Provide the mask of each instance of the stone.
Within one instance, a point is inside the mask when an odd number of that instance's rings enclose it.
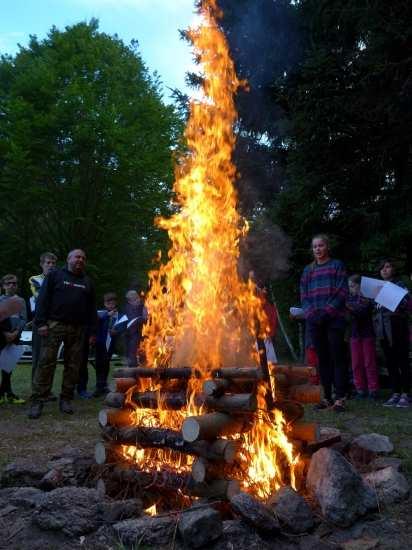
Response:
[[[352,462],[356,464],[368,464],[379,456],[390,454],[394,450],[394,446],[388,437],[386,436],[374,433],[364,434],[357,437],[353,440],[349,450],[349,456]]]
[[[409,485],[407,480],[404,475],[391,466],[362,475],[366,484],[372,488],[376,493],[379,501],[388,505],[403,500],[409,496]]]
[[[230,500],[231,506],[234,512],[241,516],[243,520],[257,529],[266,532],[277,532],[280,528],[278,520],[270,509],[247,493],[240,492],[232,497]]]
[[[318,537],[313,535],[309,535],[299,539],[299,550],[338,550],[337,545],[329,543],[330,542],[325,541]]]
[[[40,481],[39,486],[43,491],[50,491],[59,487],[63,486],[64,480],[62,472],[60,469],[51,469],[46,473]]]
[[[176,518],[172,516],[152,517],[146,516],[141,518],[125,520],[114,524],[113,528],[122,543],[126,545],[137,546],[170,544],[174,538],[176,529]]]
[[[380,540],[376,538],[371,539],[371,538],[364,537],[364,538],[355,539],[344,542],[342,545],[343,550],[372,550],[380,545]]]
[[[208,546],[207,550],[268,550],[273,547],[265,542],[259,535],[256,530],[239,519],[223,521],[222,535],[216,542],[212,543]]]
[[[41,480],[48,470],[45,467],[26,459],[20,459],[7,465],[1,473],[0,483],[0,487],[38,487]]]
[[[386,468],[390,466],[398,471],[402,471],[402,460],[398,458],[394,457],[381,456],[373,460],[370,464],[370,468],[373,470],[380,470]]]
[[[300,495],[290,487],[283,487],[277,491],[270,500],[269,504],[279,520],[286,525],[289,530],[297,534],[303,533],[311,529],[314,525],[314,520],[312,510],[302,496]]]
[[[14,487],[0,490],[0,498],[7,500],[7,502],[15,506],[18,506],[24,508],[34,508],[40,504],[43,500],[45,496],[45,493],[39,489],[32,487],[19,487],[15,488]]]
[[[319,504],[323,516],[332,523],[343,527],[351,525],[357,518],[363,515],[369,510],[376,508],[377,504],[376,498],[372,490],[367,486],[351,464],[339,453],[335,449],[322,448],[313,455],[308,471],[306,483],[308,491],[313,495]]]
[[[117,500],[109,501],[105,501],[98,504],[97,509],[98,512],[101,516],[103,522],[109,524],[128,519],[135,518],[141,515],[143,507],[142,501],[139,499],[125,499],[127,500],[115,501]]]
[[[222,521],[219,513],[211,507],[195,507],[184,511],[179,518],[178,526],[179,532],[187,546],[194,548],[200,548],[219,538],[222,533]]]
[[[46,493],[38,508],[33,515],[33,523],[41,529],[54,531],[61,530],[66,536],[75,537],[87,534],[97,529],[100,524],[100,516],[97,508],[101,498],[97,491],[93,489],[73,487],[62,487]]]

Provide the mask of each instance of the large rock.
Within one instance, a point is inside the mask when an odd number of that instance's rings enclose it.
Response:
[[[174,537],[176,528],[176,518],[171,516],[159,517],[152,517],[146,516],[141,518],[122,521],[114,524],[113,527],[119,538],[122,543],[128,545],[142,545],[143,548],[146,545],[162,545],[170,544]]]
[[[185,511],[181,514],[178,525],[179,531],[186,545],[195,548],[199,548],[206,545],[219,538],[222,533],[222,521],[219,513],[211,507],[194,507]]]
[[[377,492],[378,500],[386,504],[389,504],[400,501],[408,497],[409,493],[409,485],[404,475],[399,472],[396,468],[391,466],[363,475],[363,479],[369,487]]]
[[[47,468],[26,459],[20,459],[7,465],[1,473],[0,484],[1,487],[39,487],[40,481],[47,472]]]
[[[269,550],[274,547],[262,539],[254,528],[248,525],[240,519],[234,520],[227,520],[223,522],[223,527],[222,536],[215,542],[208,546],[208,550]],[[282,550],[278,545],[278,541],[276,541],[276,548]]]
[[[283,487],[278,491],[276,492],[270,500],[269,505],[274,511],[279,520],[287,526],[289,530],[295,533],[303,533],[309,530],[313,527],[314,523],[313,515],[310,507],[301,495],[300,495],[290,487]]]
[[[72,487],[64,487],[46,493],[38,508],[33,515],[33,523],[42,529],[55,531],[60,530],[66,535],[71,537],[84,535],[98,529],[101,520],[97,507],[101,499],[100,495],[96,490],[92,489]]]
[[[313,454],[306,481],[308,490],[317,499],[323,515],[328,521],[340,526],[349,526],[360,516],[364,514],[369,510],[376,508],[377,504],[376,498],[372,490],[367,486],[351,464],[339,453],[333,449],[323,448]]]
[[[234,512],[241,516],[243,520],[257,529],[262,531],[271,533],[279,531],[279,523],[270,508],[267,507],[247,493],[242,492],[233,496],[230,500],[231,506]]]
[[[357,437],[352,441],[349,452],[350,459],[356,464],[368,464],[379,456],[390,454],[394,449],[393,445],[389,438],[386,436],[374,433],[364,434]]]
[[[135,518],[141,515],[143,507],[142,500],[135,498],[137,499],[115,500],[109,500],[101,502],[97,506],[97,510],[101,517],[103,522],[109,524],[128,519]]]
[[[392,467],[398,471],[402,471],[402,460],[398,458],[394,457],[381,456],[373,460],[370,464],[370,468],[373,470],[380,470],[388,467]]]
[[[42,503],[45,497],[45,493],[39,489],[32,487],[20,487],[14,488],[6,488],[0,490],[0,498],[4,500],[13,505],[24,508],[34,508]]]

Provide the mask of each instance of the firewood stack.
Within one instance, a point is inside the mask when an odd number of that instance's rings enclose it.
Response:
[[[165,492],[178,492],[190,496],[227,499],[239,492],[242,473],[238,456],[241,451],[241,442],[236,439],[236,435],[250,430],[259,411],[257,395],[258,384],[267,384],[267,408],[281,410],[286,420],[288,436],[300,452],[319,438],[318,425],[301,421],[304,411],[302,404],[320,402],[320,387],[308,384],[308,377],[314,373],[312,367],[275,365],[272,371],[272,386],[276,389],[274,398],[263,369],[255,367],[243,367],[223,368],[213,371],[211,377],[201,383],[202,390],[192,398],[197,407],[202,406],[202,415],[185,417],[180,431],[162,427],[150,427],[133,425],[133,410],[137,408],[178,410],[185,409],[188,404],[187,385],[192,376],[199,378],[199,373],[190,367],[172,368],[153,368],[141,367],[116,369],[114,373],[115,391],[107,395],[105,402],[106,408],[99,412],[99,420],[102,430],[103,442],[97,443],[95,451],[96,463],[104,466],[103,480],[119,486],[124,485],[141,488],[151,488]],[[123,446],[131,446],[139,449],[168,450],[194,457],[190,469],[180,472],[159,465],[152,471],[139,469],[139,461],[133,462],[125,457]],[[149,379],[150,386],[157,391],[138,391],[140,380]]]

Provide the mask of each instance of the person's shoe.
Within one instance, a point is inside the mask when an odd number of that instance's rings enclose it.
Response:
[[[384,407],[395,407],[397,406],[399,402],[401,397],[399,393],[394,393],[389,400],[388,400],[384,403],[383,404]]]
[[[374,401],[378,401],[379,398],[378,391],[374,390],[376,391],[370,391],[368,397],[369,399]]]
[[[71,415],[74,414],[74,410],[72,406],[70,401],[64,400],[61,399],[59,402],[59,408],[62,413],[69,414]]]
[[[344,399],[337,399],[333,405],[332,408],[333,411],[337,413],[346,412],[345,401]]]
[[[97,389],[93,392],[92,397],[97,398],[106,396],[110,391],[108,387],[101,389]]]
[[[331,401],[327,399],[322,399],[320,402],[315,405],[314,404],[313,410],[317,411],[324,410],[328,409],[329,408],[333,405],[332,401]]]
[[[93,397],[92,393],[91,393],[86,390],[81,390],[77,392],[79,397],[79,398],[84,399],[89,399]]]
[[[45,400],[45,402],[55,402],[57,401],[57,397],[54,394],[50,393]]]
[[[354,397],[355,400],[361,400],[366,398],[367,396],[367,392],[365,391],[357,391]]]
[[[19,405],[24,404],[27,402],[25,400],[19,397],[13,393],[7,393],[5,397],[6,402],[10,404],[14,404]]]
[[[31,404],[31,405],[27,415],[29,419],[37,419],[41,416],[43,408],[43,403],[41,402],[35,402]]]
[[[397,404],[396,405],[397,408],[410,408],[411,402],[410,404],[410,400],[407,394],[402,394]]]

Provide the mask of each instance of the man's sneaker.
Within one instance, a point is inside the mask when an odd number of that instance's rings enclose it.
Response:
[[[19,405],[21,404],[25,404],[26,402],[25,400],[19,397],[13,393],[8,393],[7,395],[6,393],[5,399],[7,403]]]
[[[59,403],[59,408],[62,413],[69,414],[74,414],[74,410],[72,406],[70,401],[64,400],[61,399]]]
[[[388,407],[395,407],[397,406],[399,402],[401,397],[400,394],[396,393],[394,393],[389,400],[387,400],[384,404],[383,402],[383,406]]]
[[[331,401],[327,399],[322,399],[318,404],[314,405],[313,409],[316,411],[324,410],[329,408],[333,405],[332,401]]]
[[[397,408],[409,408],[411,404],[410,401],[410,400],[407,394],[402,394],[397,404],[396,405]]]
[[[110,392],[109,388],[105,387],[107,388],[97,389],[93,392],[92,397],[96,398],[99,397],[104,397]]]
[[[27,415],[29,419],[37,419],[41,416],[43,407],[43,403],[41,402],[35,402],[33,403],[32,403]]]
[[[79,398],[84,399],[89,399],[93,397],[92,393],[91,393],[86,390],[81,390],[77,392],[79,397]]]
[[[57,397],[54,394],[50,393],[45,400],[45,402],[55,402],[57,401]]]
[[[344,399],[337,399],[333,405],[332,408],[333,411],[337,413],[346,412],[345,401]]]
[[[367,392],[365,391],[357,391],[354,397],[355,400],[361,400],[366,398],[367,396]]]

